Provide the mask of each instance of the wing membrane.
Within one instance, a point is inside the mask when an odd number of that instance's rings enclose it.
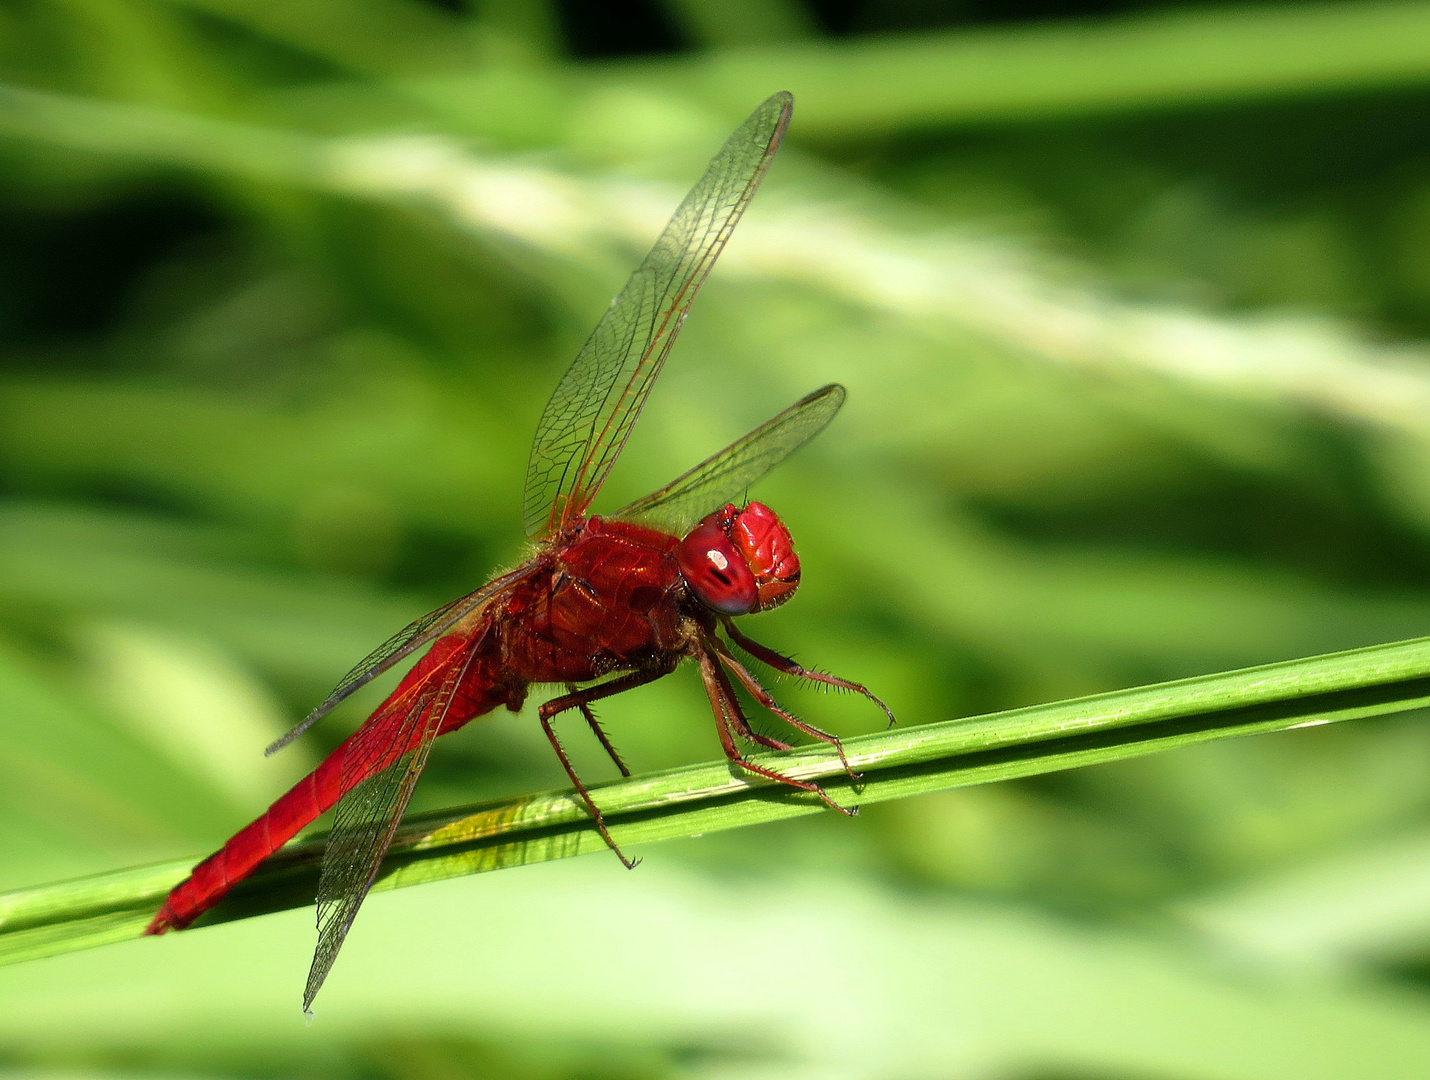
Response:
[[[809,394],[740,439],[720,451],[659,490],[624,507],[616,516],[649,520],[680,534],[695,522],[726,502],[735,501],[742,492],[823,430],[831,422],[845,400],[845,389],[837,384],[831,384]]]
[[[758,186],[784,134],[792,106],[792,96],[784,92],[770,97],[735,131],[675,213],[656,243],[601,319],[554,392],[538,424],[527,473],[524,517],[529,536],[550,535],[588,507],[620,452],[660,370],[691,303]]]
[[[408,625],[366,657],[342,678],[330,694],[297,725],[269,746],[264,753],[270,755],[284,748],[345,699],[377,676],[385,672],[424,645],[445,634],[494,595],[531,571],[523,567],[494,579],[472,593],[452,601]]]
[[[343,796],[338,801],[322,864],[317,901],[318,941],[304,993],[304,1009],[307,1013],[330,970],[361,905],[374,882],[436,738],[441,731],[458,688],[476,651],[470,648],[461,660],[450,664],[417,689],[412,701],[398,703],[400,721],[395,727],[375,717],[371,728],[375,737],[355,742],[342,764]]]

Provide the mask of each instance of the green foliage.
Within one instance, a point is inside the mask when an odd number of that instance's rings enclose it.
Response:
[[[1430,701],[1430,638],[1387,645],[844,740],[844,762],[829,748],[761,755],[789,778],[818,782],[839,805],[846,808],[1125,759],[1241,735],[1260,734],[1409,711]],[[606,848],[574,789],[409,817],[393,841],[375,891],[574,856]],[[725,761],[629,779],[592,788],[614,837],[623,847],[765,823],[826,811],[820,799],[749,775]],[[140,936],[169,890],[189,873],[190,863],[182,860],[0,895],[0,964],[39,958]],[[311,904],[328,838],[321,834],[290,844],[199,923],[208,925]]]
[[[875,687],[908,727],[880,735],[866,703],[779,684],[782,701],[864,746],[986,729],[946,720],[1417,637],[1430,617],[1430,205],[1424,5],[1403,3],[1156,9],[1087,24],[938,25],[931,4],[829,6],[674,3],[659,8],[673,54],[640,57],[636,29],[539,4],[494,0],[469,13],[415,0],[32,0],[0,13],[0,889],[159,864],[102,880],[121,909],[247,821],[360,719],[368,694],[276,760],[259,751],[390,630],[519,558],[520,483],[534,418],[584,334],[732,123],[776,88],[797,95],[791,139],[699,302],[605,498],[608,508],[645,493],[817,385],[845,382],[851,400],[833,428],[759,489],[794,528],[807,572],[797,600],[747,628],[759,639]],[[1430,729],[1413,713],[1205,746],[976,787],[931,768],[929,794],[879,801],[875,774],[857,822],[821,815],[720,832],[750,806],[773,819],[799,803],[759,796],[644,819],[710,835],[647,847],[635,875],[606,859],[563,861],[373,897],[307,1032],[296,1017],[312,922],[304,910],[11,967],[0,973],[0,1068],[54,1074],[362,1078],[789,1075],[1241,1078],[1424,1077],[1428,1065]],[[560,779],[530,715],[487,719],[440,745],[417,798],[425,811],[476,802],[509,807]],[[724,784],[697,681],[683,671],[603,711],[637,783]],[[1407,670],[1348,662],[1325,669],[1389,685]],[[572,732],[579,768],[596,780],[610,767]],[[132,935],[132,908],[94,933]],[[1049,705],[1013,717],[1067,718]]]

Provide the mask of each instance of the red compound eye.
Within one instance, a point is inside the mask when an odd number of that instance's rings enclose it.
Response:
[[[722,528],[707,519],[684,538],[677,552],[678,565],[687,583],[700,601],[718,613],[730,616],[748,614],[758,606],[759,594],[755,577]]]
[[[766,611],[783,603],[792,596],[799,583],[801,571],[789,531],[775,513],[763,504],[752,502],[735,516],[729,527],[729,536],[744,558],[757,582],[758,600],[757,610]]]
[[[786,601],[796,589],[800,578],[800,565],[787,529],[771,509],[753,501],[741,511],[730,503],[706,518],[683,540],[677,553],[678,563],[685,580],[700,601],[718,613],[733,616],[768,610]]]

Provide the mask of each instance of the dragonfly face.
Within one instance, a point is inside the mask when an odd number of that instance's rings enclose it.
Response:
[[[773,511],[759,502],[751,502],[742,511],[729,503],[706,518],[684,538],[677,553],[681,573],[694,596],[704,605],[722,616],[737,616],[769,610],[791,598],[800,579],[800,565],[788,530]]]

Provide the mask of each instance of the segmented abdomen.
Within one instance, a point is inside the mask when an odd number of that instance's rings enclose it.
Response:
[[[151,935],[184,928],[219,901],[262,862],[329,809],[348,790],[398,761],[423,739],[423,724],[406,724],[411,702],[424,685],[440,677],[479,641],[488,627],[473,633],[452,634],[438,640],[362,727],[334,750],[314,771],[277,799],[264,814],[231,837],[220,850],[196,866],[186,880],[173,889],[145,932]],[[500,705],[520,700],[525,685],[501,679],[493,666],[480,658],[474,659],[445,716],[439,734],[449,732]]]

